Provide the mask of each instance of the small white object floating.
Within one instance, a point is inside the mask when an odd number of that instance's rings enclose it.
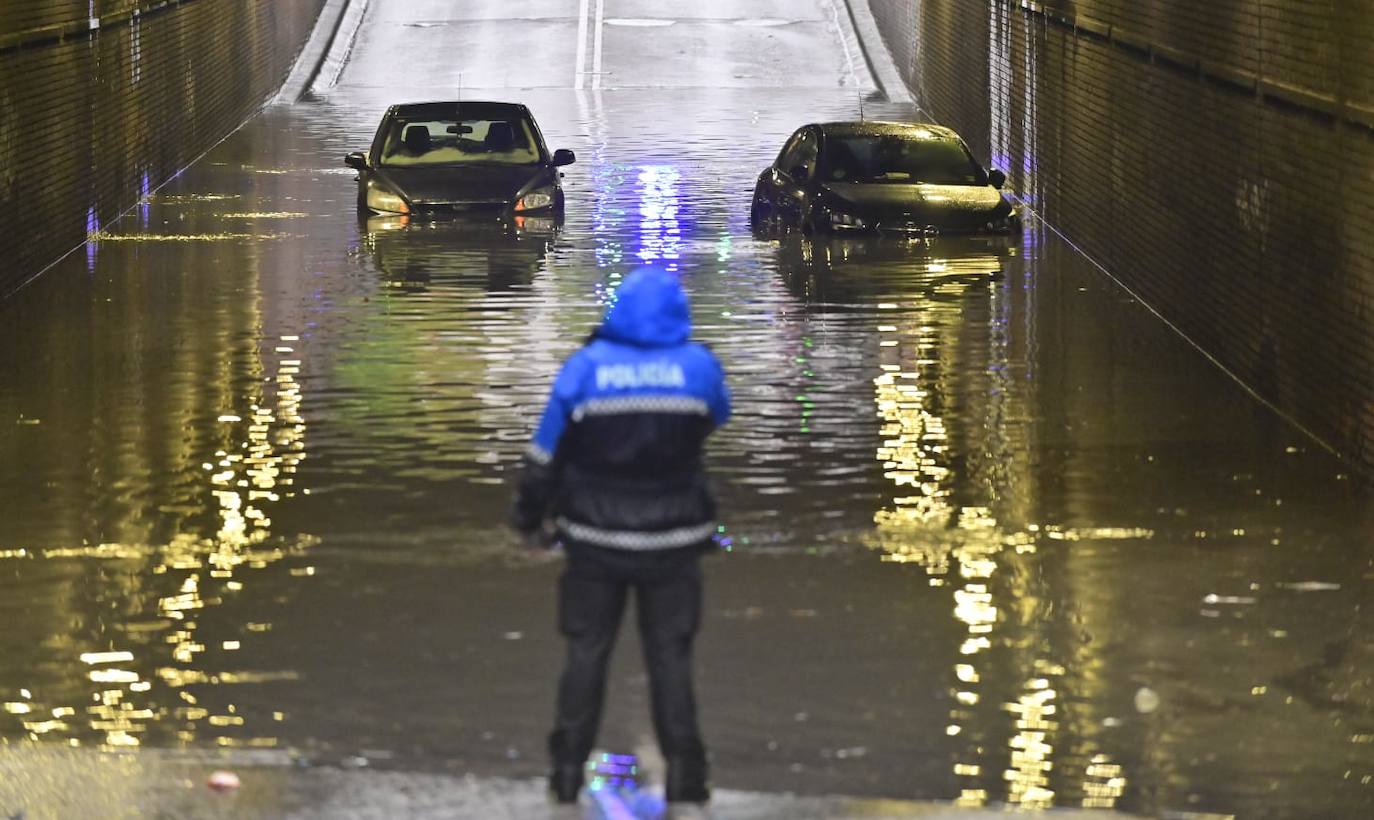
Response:
[[[218,770],[211,773],[207,780],[207,786],[213,790],[220,792],[230,791],[238,788],[242,785],[239,776],[232,771]]]

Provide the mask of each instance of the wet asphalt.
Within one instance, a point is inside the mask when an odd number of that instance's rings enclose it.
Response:
[[[371,0],[351,52],[302,102],[266,111],[0,310],[0,746],[10,785],[0,809],[41,815],[79,791],[176,816],[216,816],[201,780],[208,752],[269,774],[246,780],[235,811],[284,816],[367,816],[405,798],[411,816],[445,816],[443,805],[534,806],[560,648],[552,627],[556,564],[519,553],[502,524],[509,483],[557,365],[594,324],[619,277],[644,261],[678,269],[692,297],[697,332],[726,363],[737,411],[710,451],[729,549],[708,562],[708,611],[699,651],[699,692],[723,817],[844,816],[825,801],[790,805],[782,795],[918,800],[974,807],[1060,807],[1261,817],[1367,817],[1374,808],[1374,496],[1339,462],[1271,412],[1033,217],[1020,237],[908,242],[754,237],[746,221],[752,181],[799,123],[856,117],[917,118],[909,104],[882,99],[839,9],[824,2],[701,2],[667,16],[654,4],[601,0],[472,5]],[[458,95],[527,102],[552,148],[572,148],[565,221],[508,235],[459,224],[358,220],[345,152],[364,149],[386,104]],[[628,623],[614,673],[602,745],[626,752],[651,748],[645,680]],[[151,802],[118,792],[115,783],[146,783]],[[141,779],[101,775],[120,765],[152,773]]]

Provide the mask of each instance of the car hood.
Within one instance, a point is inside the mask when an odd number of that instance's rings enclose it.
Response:
[[[877,218],[896,217],[941,227],[971,227],[1010,213],[1011,207],[998,190],[990,186],[945,185],[924,184],[910,185],[846,183],[829,183],[822,189],[832,197],[852,206],[858,214]]]
[[[542,166],[470,165],[472,166],[382,167],[378,172],[388,184],[414,204],[471,203],[513,202],[523,190],[553,179],[550,170]]]

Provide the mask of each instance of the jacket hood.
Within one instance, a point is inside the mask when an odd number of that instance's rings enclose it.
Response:
[[[684,343],[691,335],[691,322],[687,297],[676,275],[654,268],[645,267],[634,270],[616,291],[613,301],[597,333],[598,337],[641,346],[670,346]]]

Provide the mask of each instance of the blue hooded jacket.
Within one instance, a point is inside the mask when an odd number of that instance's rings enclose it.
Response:
[[[687,298],[676,275],[652,268],[640,268],[626,278],[592,339],[563,364],[530,447],[513,510],[512,523],[523,531],[535,530],[549,513],[565,538],[606,547],[637,550],[683,547],[705,542],[715,532],[715,509],[700,462],[706,435],[729,419],[730,402],[721,367],[707,347],[689,341],[691,324]]]

